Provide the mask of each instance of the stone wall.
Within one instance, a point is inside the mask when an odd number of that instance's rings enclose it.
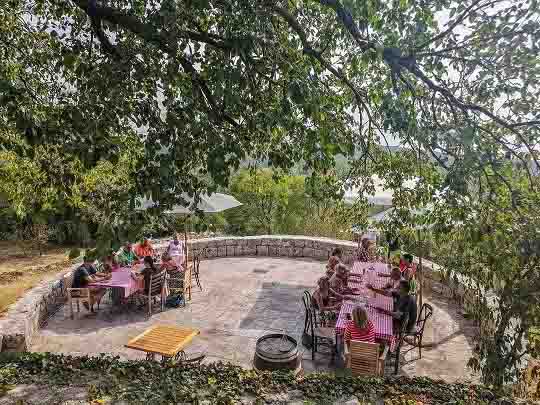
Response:
[[[190,249],[190,255],[199,255],[201,259],[210,258],[228,257],[249,256],[260,256],[302,258],[310,258],[320,260],[327,260],[332,250],[337,247],[341,248],[343,255],[343,260],[350,264],[353,260],[354,252],[357,246],[354,242],[330,239],[301,236],[264,235],[262,236],[240,237],[221,237],[217,238],[188,241]]]
[[[340,247],[344,255],[344,261],[352,263],[356,243],[325,238],[315,238],[303,236],[280,236],[266,235],[249,237],[223,237],[193,240],[189,241],[190,255],[200,255],[202,259],[243,256],[277,256],[297,258],[311,258],[325,261],[334,247]],[[32,339],[36,332],[50,316],[56,312],[66,301],[66,291],[63,280],[65,275],[75,270],[74,266],[41,283],[29,291],[13,305],[9,309],[5,318],[0,319],[0,351],[24,351],[31,346]],[[158,251],[164,251],[167,245],[162,244],[155,246]]]
[[[13,351],[24,351],[30,346],[32,338],[48,317],[56,312],[66,302],[66,290],[63,281],[63,276],[75,269],[73,267],[47,279],[29,291],[13,305],[9,309],[5,317],[0,320],[0,352]]]

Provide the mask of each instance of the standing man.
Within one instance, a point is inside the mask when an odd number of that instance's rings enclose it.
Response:
[[[379,294],[395,298],[394,299],[394,310],[390,311],[378,308],[377,311],[390,315],[394,320],[394,331],[401,331],[401,325],[407,318],[406,332],[413,332],[415,328],[417,315],[417,307],[415,295],[410,295],[410,286],[408,281],[402,280],[399,285],[399,291],[377,289],[371,285],[367,285],[367,288]]]

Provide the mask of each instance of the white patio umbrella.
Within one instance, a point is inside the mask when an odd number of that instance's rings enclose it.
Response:
[[[182,199],[186,201],[187,206],[179,205],[172,206],[172,209],[164,211],[167,214],[186,215],[190,216],[197,211],[201,211],[205,213],[217,213],[236,207],[243,205],[237,199],[230,195],[220,193],[206,194],[200,195],[199,201],[196,207],[192,207],[195,200],[186,193],[182,193]],[[159,203],[156,203],[150,199],[146,199],[138,198],[136,201],[136,210],[144,211],[150,208],[154,208],[159,206]],[[187,241],[187,229],[185,229],[184,236],[184,245],[186,260],[188,260]]]
[[[393,206],[393,190],[386,188],[385,181],[376,175],[375,174],[372,178],[375,188],[375,193],[366,195],[368,203],[375,205],[386,206]],[[354,187],[351,189],[346,191],[344,197],[345,201],[351,203],[355,201],[358,197],[360,193],[358,187]],[[418,180],[417,178],[408,180],[403,183],[402,187],[407,188],[414,188]]]

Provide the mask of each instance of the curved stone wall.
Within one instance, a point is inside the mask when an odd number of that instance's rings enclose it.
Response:
[[[187,242],[190,249],[190,255],[199,255],[201,259],[212,258],[247,256],[267,256],[299,258],[310,258],[320,260],[327,260],[333,248],[340,247],[343,253],[343,260],[348,263],[352,262],[357,243],[348,241],[304,236],[282,235],[263,235],[259,236],[239,237],[222,237],[207,239],[191,240]],[[166,249],[166,244],[158,246],[158,250]]]
[[[321,260],[326,260],[333,248],[340,247],[344,255],[344,261],[351,263],[356,243],[347,241],[301,236],[286,236],[265,235],[248,237],[222,237],[187,241],[190,248],[190,255],[200,255],[202,259],[211,258],[246,256],[276,256],[298,258],[309,258]],[[66,299],[66,290],[64,284],[64,275],[75,270],[77,266],[73,267],[47,279],[29,291],[25,295],[9,308],[8,312],[4,318],[0,319],[0,351],[24,351],[30,347],[33,336],[46,320],[60,308]],[[162,243],[154,247],[159,251],[164,251],[167,243]]]

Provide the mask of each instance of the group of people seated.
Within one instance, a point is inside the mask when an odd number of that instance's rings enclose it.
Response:
[[[134,246],[131,242],[126,242],[122,248],[117,252],[112,251],[98,261],[98,266],[94,265],[96,261],[92,258],[85,256],[82,263],[74,272],[71,288],[76,289],[88,288],[90,296],[90,304],[83,302],[86,309],[90,310],[94,303],[99,303],[106,292],[106,289],[97,287],[89,287],[90,284],[101,281],[110,279],[113,272],[123,267],[130,267],[136,264],[142,263],[143,267],[138,276],[144,279],[144,293],[148,294],[150,283],[150,279],[152,275],[165,271],[172,273],[176,271],[182,271],[184,262],[184,247],[178,234],[175,234],[168,246],[159,259],[149,239],[145,237],[142,241]]]
[[[377,308],[375,310],[391,315],[394,321],[393,329],[397,335],[404,325],[407,332],[414,331],[417,315],[416,292],[416,268],[413,262],[413,256],[409,254],[404,254],[393,260],[396,265],[392,267],[390,274],[378,273],[378,277],[388,277],[388,281],[383,288],[377,288],[368,283],[365,287],[375,293],[394,298],[393,311]],[[344,300],[353,299],[360,294],[358,290],[348,286],[348,281],[352,278],[362,278],[362,276],[352,273],[342,260],[342,250],[336,247],[329,258],[326,268],[326,274],[318,279],[317,287],[312,296],[312,306],[319,311],[322,322],[327,326],[334,326]],[[353,310],[345,329],[344,339],[347,344],[351,339],[369,342],[375,342],[375,332],[373,324],[369,318],[369,314],[363,306],[357,306]],[[367,261],[376,261],[377,257],[368,257],[372,252],[376,251],[373,243],[369,241],[361,243],[361,251],[357,258],[365,251]]]

